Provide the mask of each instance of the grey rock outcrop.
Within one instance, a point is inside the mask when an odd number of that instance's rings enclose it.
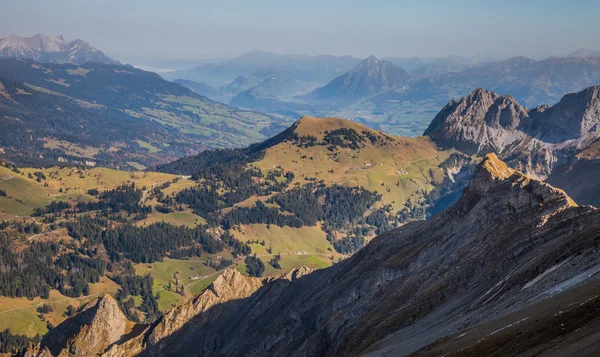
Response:
[[[544,106],[529,110],[523,107],[512,96],[504,96],[482,89],[476,89],[470,95],[459,100],[453,100],[441,110],[424,133],[442,147],[452,147],[470,153],[484,154],[494,152],[507,162],[510,166],[544,180],[550,173],[555,165],[563,162],[574,152],[585,148],[600,137],[600,86],[595,86],[578,93],[565,95],[561,101],[552,107]]]

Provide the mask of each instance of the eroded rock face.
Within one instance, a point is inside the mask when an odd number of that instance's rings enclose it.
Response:
[[[556,164],[562,162],[573,152],[588,146],[600,136],[600,86],[595,86],[578,93],[565,95],[560,102],[551,107],[544,106],[529,110],[523,107],[512,96],[504,96],[482,89],[477,89],[468,96],[457,101],[453,100],[438,113],[424,134],[431,137],[435,142],[444,147],[453,147],[471,153],[485,154],[491,152],[498,154],[512,167],[541,179],[545,179]]]
[[[126,333],[128,321],[112,296],[107,295],[98,299],[96,303],[89,306],[83,311],[73,317],[68,319],[49,332],[42,340],[38,356],[89,356],[98,355],[104,352],[106,348],[120,340]]]

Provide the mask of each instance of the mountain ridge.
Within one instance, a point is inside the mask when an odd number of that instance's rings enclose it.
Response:
[[[44,63],[69,63],[77,65],[81,65],[87,62],[95,62],[116,65],[120,65],[119,62],[109,57],[83,40],[77,39],[71,41],[67,41],[61,36],[35,34],[34,36],[26,38],[15,35],[11,35],[6,38],[0,38],[0,57],[9,57],[29,59]]]
[[[560,102],[552,106],[541,106],[530,110],[525,108],[511,96],[504,96],[482,89],[476,89],[469,95],[458,100],[452,100],[439,112],[424,133],[437,143],[443,147],[452,147],[471,153],[480,153],[495,152],[510,161],[513,166],[533,175],[544,178],[548,176],[556,163],[566,158],[573,149],[581,149],[589,145],[600,137],[600,86],[593,86],[580,92],[565,95]]]

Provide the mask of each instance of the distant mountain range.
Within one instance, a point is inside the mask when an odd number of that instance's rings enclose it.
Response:
[[[163,73],[163,77],[170,80],[180,78],[203,82],[215,88],[220,88],[227,85],[240,76],[251,76],[260,71],[274,72],[298,81],[314,83],[313,88],[323,84],[335,77],[350,70],[359,63],[360,59],[348,56],[332,56],[328,55],[318,56],[294,55],[282,55],[259,51],[253,51],[222,63],[214,64],[205,64],[189,69]]]
[[[358,63],[354,68],[309,93],[286,98],[276,91],[258,90],[243,94],[230,103],[247,108],[283,115],[287,113],[321,116],[346,117],[377,129],[400,135],[420,135],[441,107],[452,98],[468,95],[474,88],[485,88],[500,94],[510,94],[526,107],[531,108],[539,105],[557,103],[565,94],[580,91],[590,86],[600,84],[600,57],[588,56],[594,53],[587,51],[578,51],[581,56],[554,57],[538,61],[522,57],[515,57],[497,62],[451,57],[429,60],[418,58],[399,59],[394,57],[388,60],[371,57]],[[246,84],[245,88],[252,89],[262,79],[254,76],[243,79],[255,78],[254,82]],[[397,65],[403,63],[412,69],[407,71]],[[289,80],[295,77],[291,75],[284,78]],[[242,76],[231,85],[241,81]]]
[[[181,85],[164,80],[155,73],[147,72],[129,66],[89,63],[79,66],[68,64],[45,64],[23,59],[0,59],[0,125],[3,129],[0,133],[0,155],[15,162],[38,165],[61,162],[87,162],[105,166],[138,167],[162,163],[209,148],[242,146],[262,140],[279,131],[290,122],[270,116],[231,107],[208,99]]]
[[[586,49],[580,49],[568,55],[568,57],[600,57],[600,50]]]
[[[0,57],[10,57],[28,59],[43,63],[69,63],[79,65],[89,62],[118,65],[119,62],[109,57],[83,40],[77,39],[71,41],[67,41],[61,36],[49,36],[38,34],[34,36],[26,38],[13,35],[6,38],[0,38]]]
[[[485,88],[501,94],[510,94],[529,107],[545,104],[552,104],[558,102],[562,96],[568,93],[578,91],[593,85],[600,84],[600,57],[554,57],[543,60],[537,61],[522,57],[515,57],[502,61],[469,68],[457,73],[449,73],[414,83],[408,91],[401,93],[389,93],[385,98],[408,99],[414,99],[447,98],[452,95],[466,95],[475,88]]]

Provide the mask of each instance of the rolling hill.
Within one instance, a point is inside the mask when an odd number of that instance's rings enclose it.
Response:
[[[178,84],[165,81],[156,74],[136,69],[132,67],[90,63],[79,66],[68,64],[40,64],[31,60],[7,59],[0,61],[0,121],[4,129],[0,135],[0,155],[13,161],[30,165],[38,165],[65,162],[137,168],[165,162],[209,148],[244,146],[264,139],[281,130],[284,120],[214,102]]]

